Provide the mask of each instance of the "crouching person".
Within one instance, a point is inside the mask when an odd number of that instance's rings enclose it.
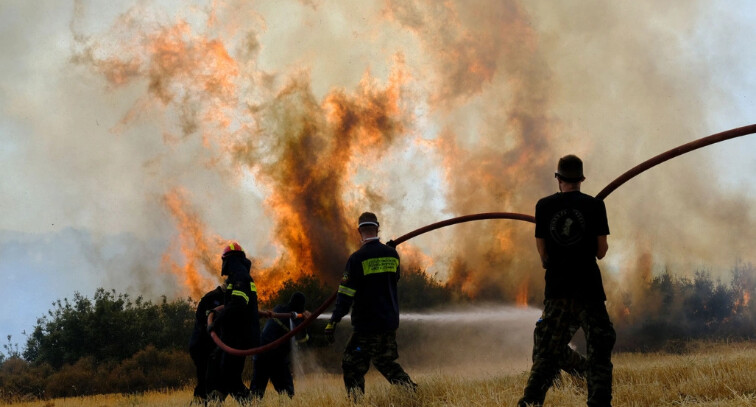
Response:
[[[294,386],[291,365],[292,340],[281,343],[278,347],[263,353],[254,355],[254,369],[251,387],[252,394],[260,398],[264,396],[268,382],[272,383],[275,390],[280,394],[286,394],[290,397],[294,397]],[[287,304],[280,304],[273,308],[273,312],[289,314],[293,317],[280,318],[270,318],[264,326],[261,337],[261,346],[271,343],[280,338],[296,327],[310,315],[309,311],[305,311],[305,295],[296,291]],[[297,346],[306,342],[310,339],[305,328],[294,337]],[[292,314],[298,315],[295,319]]]

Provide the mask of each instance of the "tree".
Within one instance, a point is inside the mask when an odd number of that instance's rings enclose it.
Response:
[[[0,352],[0,366],[8,359],[17,358],[21,358],[21,352],[17,343],[12,343],[12,335],[7,335],[7,343],[3,345],[3,349],[4,347],[6,353]]]
[[[437,307],[443,305],[448,305],[452,298],[452,291],[448,288],[437,281],[431,276],[419,269],[411,269],[413,270],[403,271],[399,285],[399,299],[400,307],[405,310],[419,310]]]
[[[130,357],[150,344],[162,349],[181,349],[185,347],[193,325],[194,305],[187,299],[179,299],[169,302],[164,297],[161,304],[156,305],[139,297],[134,301],[126,294],[117,294],[114,290],[108,291],[100,288],[96,292],[92,301],[79,293],[75,293],[72,303],[67,299],[56,301],[47,316],[40,318],[27,342],[24,358],[36,364],[48,363],[57,370],[66,364],[74,364],[81,358],[89,356],[98,361],[121,361]]]

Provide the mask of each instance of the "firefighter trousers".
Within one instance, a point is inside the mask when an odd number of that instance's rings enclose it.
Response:
[[[409,376],[396,361],[398,354],[395,331],[381,333],[362,333],[354,332],[351,337],[344,352],[342,363],[344,381],[347,392],[351,395],[364,393],[365,382],[364,377],[368,370],[371,361],[378,371],[392,384],[405,385],[413,389],[417,386]]]

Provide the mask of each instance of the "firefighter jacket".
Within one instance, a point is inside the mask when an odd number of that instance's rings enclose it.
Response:
[[[382,243],[378,239],[365,242],[362,247],[351,255],[347,262],[345,272],[338,290],[336,305],[330,320],[337,322],[352,309],[351,322],[355,332],[366,333],[377,333],[395,331],[399,324],[399,310],[397,290],[397,283],[400,277],[400,260],[397,251],[393,248]]]
[[[223,259],[222,274],[227,275],[224,299],[224,309],[222,319],[223,338],[228,337],[230,341],[237,346],[254,347],[258,345],[260,333],[256,286],[250,274],[251,263],[242,252],[234,252]],[[235,346],[230,343],[225,342],[230,346]]]
[[[215,346],[207,330],[207,323],[208,313],[213,309],[224,304],[224,293],[222,288],[219,286],[213,290],[205,294],[201,299],[198,304],[195,315],[195,323],[189,346],[192,358],[205,357]]]

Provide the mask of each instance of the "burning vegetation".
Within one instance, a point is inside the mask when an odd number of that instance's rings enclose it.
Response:
[[[668,343],[678,343],[694,339],[721,339],[752,338],[756,323],[756,307],[750,299],[756,291],[756,268],[751,264],[738,263],[731,269],[731,280],[714,279],[710,272],[699,270],[694,273],[692,278],[682,275],[676,275],[666,271],[659,275],[648,278],[643,284],[644,293],[640,300],[633,300],[629,292],[624,292],[624,301],[617,304],[614,310],[614,322],[618,332],[617,350],[654,350],[668,346]]]
[[[312,276],[335,288],[347,255],[356,247],[355,216],[368,208],[383,218],[383,240],[444,217],[501,210],[531,213],[537,198],[554,190],[551,175],[556,158],[568,149],[586,157],[588,180],[595,189],[603,185],[604,173],[620,170],[646,157],[646,144],[656,153],[658,134],[639,136],[634,123],[594,117],[596,130],[573,125],[559,117],[574,109],[603,112],[602,100],[595,87],[629,95],[623,101],[667,131],[681,110],[701,117],[697,106],[687,106],[688,93],[646,112],[649,98],[632,73],[575,72],[575,61],[555,61],[554,55],[565,55],[549,32],[550,14],[517,1],[477,4],[387,1],[378,9],[356,10],[347,5],[294,6],[306,29],[289,35],[280,17],[292,9],[272,10],[232,1],[164,15],[143,4],[135,5],[97,35],[84,35],[72,24],[77,41],[73,61],[101,79],[112,92],[131,96],[132,103],[113,130],[120,137],[160,138],[164,149],[146,161],[145,169],[158,174],[162,209],[172,218],[171,244],[163,258],[163,269],[176,275],[184,293],[197,298],[219,280],[217,255],[226,240],[237,240],[248,250],[261,299],[266,301],[289,280]],[[461,226],[402,246],[403,267],[428,271],[459,298],[537,307],[543,297],[543,273],[533,245],[532,227],[518,222],[492,221]],[[671,181],[660,179],[657,185],[607,202],[612,233],[610,255],[632,259],[644,239],[642,231],[657,231],[665,224],[659,217],[691,212],[695,228],[713,233],[709,241],[693,233],[675,240],[657,237],[669,245],[661,262],[694,251],[720,265],[748,249],[741,242],[755,237],[741,196],[696,200],[684,195],[691,188],[676,185],[663,198],[659,194]],[[664,277],[617,261],[602,266],[611,309],[620,326],[639,327],[660,315],[675,315],[692,310],[681,305],[701,276]],[[731,314],[751,314],[753,286],[732,297]],[[619,60],[656,61],[648,54],[629,55],[612,47],[592,57],[603,62],[608,51]],[[334,27],[345,23],[354,29],[350,38],[314,28],[322,19]],[[642,44],[658,34],[652,26],[626,35]],[[674,78],[646,74],[650,89],[658,89]],[[266,221],[240,223],[234,214],[252,212]],[[657,291],[665,277],[675,289],[658,299]],[[689,179],[709,180],[709,174],[685,167]],[[721,236],[730,226],[738,230],[738,245]],[[720,214],[720,208],[742,213],[742,222]],[[618,132],[612,139],[595,137],[600,128]],[[327,20],[337,15],[355,15],[355,21]],[[569,38],[584,34],[559,26]],[[596,81],[588,84],[573,79],[590,76]],[[604,14],[627,12],[607,6]],[[244,193],[260,199],[248,204]]]
[[[365,209],[379,214],[384,241],[435,221],[473,213],[503,211],[531,214],[538,198],[556,191],[552,175],[557,157],[576,152],[586,162],[585,192],[593,194],[622,171],[659,152],[701,136],[702,126],[716,121],[707,114],[704,94],[716,88],[707,64],[680,39],[700,29],[700,3],[660,11],[655,3],[578,1],[548,4],[520,1],[397,1],[323,2],[315,0],[260,2],[232,0],[184,3],[139,1],[109,21],[87,11],[99,5],[76,0],[72,24],[71,76],[90,87],[75,96],[96,94],[101,105],[74,117],[96,120],[98,134],[74,131],[39,146],[57,156],[71,146],[87,144],[127,158],[79,162],[79,154],[71,154],[74,170],[61,175],[41,165],[33,170],[65,186],[83,174],[103,173],[109,187],[115,173],[143,220],[123,220],[144,226],[144,245],[167,241],[162,258],[146,259],[118,282],[133,278],[144,298],[166,295],[160,305],[99,290],[93,302],[79,295],[40,319],[24,356],[8,342],[0,373],[23,394],[68,396],[109,390],[71,386],[84,380],[103,387],[124,379],[114,391],[140,391],[153,386],[183,386],[190,363],[182,352],[188,333],[171,330],[190,327],[194,301],[220,282],[220,251],[229,239],[239,241],[250,258],[262,308],[270,308],[300,289],[315,301],[334,293],[347,256],[358,244],[354,220]],[[620,350],[671,349],[689,339],[752,339],[756,330],[756,270],[750,262],[756,237],[756,216],[747,193],[723,187],[708,156],[689,156],[623,188],[607,200],[611,249],[600,265]],[[481,363],[508,351],[530,361],[531,329],[543,296],[543,271],[533,243],[532,224],[496,220],[455,226],[400,245],[403,274],[400,291],[403,310],[455,311],[493,304],[522,319],[452,328],[409,320],[402,339],[419,364],[458,354],[459,333],[474,336]],[[94,198],[98,210],[59,205],[74,218],[118,218],[119,210]],[[109,350],[126,352],[102,365],[87,351],[112,337],[120,339]],[[61,357],[58,330],[82,351],[51,362],[37,356]],[[60,196],[91,195],[90,186]],[[518,336],[510,344],[500,340],[509,330]],[[20,99],[10,109],[35,108]],[[170,380],[163,383],[145,375],[146,370]],[[185,376],[152,368],[165,365]],[[142,336],[163,330],[159,339]],[[75,100],[68,93],[53,100]],[[103,229],[122,223],[107,220]],[[339,358],[328,355],[334,370]],[[163,341],[159,350],[145,346]],[[746,257],[728,271],[733,260]]]

